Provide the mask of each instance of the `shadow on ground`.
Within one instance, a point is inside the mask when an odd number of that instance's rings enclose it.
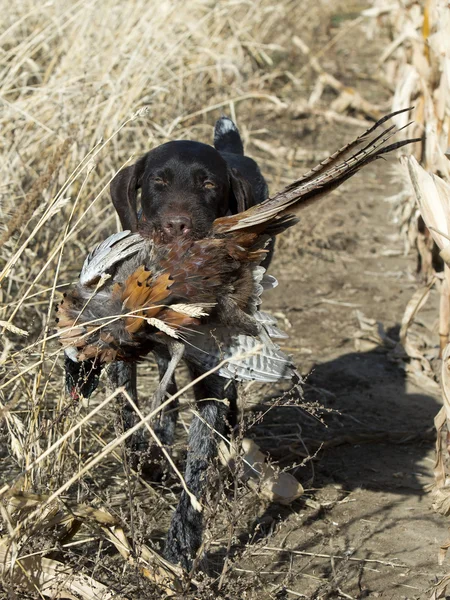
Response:
[[[383,347],[364,353],[347,353],[334,360],[315,365],[307,379],[304,396],[308,402],[318,402],[324,407],[319,420],[295,406],[276,406],[267,412],[263,422],[248,433],[283,466],[301,462],[304,457],[303,442],[312,454],[318,451],[313,461],[296,470],[296,475],[305,486],[307,494],[290,506],[268,505],[249,530],[242,532],[232,551],[236,558],[242,554],[244,569],[252,570],[271,581],[283,581],[283,571],[291,572],[289,587],[316,598],[334,597],[339,586],[354,598],[392,590],[391,598],[402,597],[401,592],[408,589],[416,596],[432,584],[437,573],[437,552],[445,534],[441,517],[432,511],[430,498],[425,489],[431,482],[434,439],[433,420],[440,407],[436,399],[420,390],[407,380],[400,365],[391,361]],[[224,554],[222,549],[211,557],[217,566]],[[270,403],[266,399],[253,409],[266,411]],[[269,547],[264,560],[259,551]]]

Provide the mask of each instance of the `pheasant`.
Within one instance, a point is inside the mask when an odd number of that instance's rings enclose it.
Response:
[[[269,239],[294,225],[298,220],[292,213],[334,190],[364,166],[390,152],[416,140],[405,140],[385,145],[397,131],[395,124],[379,133],[378,128],[402,110],[385,116],[363,134],[331,156],[272,198],[241,213],[216,219],[209,237],[198,240],[180,238],[171,243],[162,243],[157,234],[148,235],[145,221],[136,235],[128,231],[112,235],[87,257],[77,285],[65,297],[59,308],[58,325],[60,339],[68,357],[75,362],[93,359],[96,365],[120,360],[134,362],[146,355],[155,345],[176,346],[175,341],[183,346],[186,359],[207,369],[228,358],[228,364],[220,369],[219,375],[240,380],[276,381],[282,378],[291,378],[295,371],[289,359],[272,340],[285,335],[277,328],[274,319],[259,309],[263,290],[277,285],[275,278],[268,276],[260,265],[266,254],[265,247]],[[259,354],[250,353],[260,346]],[[244,358],[233,358],[237,354],[244,354]]]
[[[272,317],[259,309],[264,290],[278,284],[261,265],[270,239],[297,223],[298,219],[293,213],[335,189],[366,165],[388,153],[418,140],[412,139],[388,143],[398,130],[394,124],[385,130],[380,127],[393,116],[411,109],[405,109],[385,116],[365,132],[273,197],[241,213],[216,219],[208,237],[201,239],[178,238],[167,244],[141,220],[138,233],[126,231],[111,236],[92,251],[85,261],[78,283],[65,296],[58,310],[58,331],[66,356],[66,382],[75,397],[79,389],[86,396],[95,388],[103,364],[134,364],[151,351],[168,352],[171,357],[167,371],[160,383],[154,402],[158,404],[165,395],[177,364],[183,356],[192,374],[197,376],[216,366],[217,373],[209,376],[208,393],[199,394],[198,417],[194,417],[189,433],[185,481],[197,498],[202,498],[207,480],[208,465],[217,453],[217,441],[212,431],[223,432],[228,410],[225,404],[213,400],[225,396],[224,379],[269,382],[299,377],[290,359],[274,341],[285,336]],[[189,495],[183,491],[168,532],[165,556],[189,569],[202,540],[202,516],[191,504]],[[236,400],[230,397],[231,407]]]

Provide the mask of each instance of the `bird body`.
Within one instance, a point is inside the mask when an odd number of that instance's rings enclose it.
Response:
[[[142,224],[138,234],[127,232],[113,235],[95,249],[87,258],[78,283],[66,296],[59,308],[59,328],[61,341],[72,360],[96,359],[101,362],[136,361],[149,352],[157,344],[167,345],[173,337],[185,344],[185,358],[203,366],[215,366],[223,357],[232,361],[219,372],[223,376],[245,380],[273,381],[294,375],[294,371],[289,359],[272,340],[282,335],[271,318],[258,310],[264,287],[273,287],[276,280],[267,276],[260,265],[266,254],[265,246],[271,238],[296,223],[297,219],[292,213],[333,190],[367,164],[389,152],[415,140],[408,140],[385,145],[397,130],[394,125],[380,133],[377,129],[397,112],[382,119],[360,136],[272,198],[241,213],[216,219],[209,236],[202,239],[179,238],[164,244],[157,233]],[[233,355],[254,351],[260,345],[260,355],[232,360]]]
[[[78,284],[63,300],[57,313],[61,341],[71,359],[78,362],[95,358],[102,363],[138,360],[159,344],[166,344],[174,338],[185,342],[185,358],[200,366],[214,367],[225,358],[232,362],[218,372],[223,376],[243,380],[275,381],[292,376],[292,363],[271,339],[286,336],[277,329],[273,318],[258,310],[263,290],[276,285],[275,278],[267,276],[259,263],[266,255],[262,249],[254,249],[254,241],[261,242],[255,234],[235,235],[232,239],[214,238],[192,241],[182,239],[168,244],[161,244],[142,235],[124,232],[111,236],[91,252],[83,267]],[[241,353],[249,354],[259,347],[261,352],[257,355],[238,358]]]

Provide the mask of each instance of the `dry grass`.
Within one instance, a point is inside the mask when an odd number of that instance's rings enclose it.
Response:
[[[5,536],[2,540],[3,579],[10,594],[24,584],[29,593],[86,593],[88,598],[104,592],[101,583],[82,586],[76,571],[82,566],[92,571],[102,554],[105,539],[111,539],[90,516],[64,527],[57,524],[73,515],[73,502],[107,508],[129,531],[134,555],[147,562],[144,537],[167,522],[177,497],[168,489],[153,490],[136,475],[124,473],[114,436],[114,419],[108,398],[100,403],[101,391],[93,399],[89,410],[64,398],[60,353],[52,332],[54,307],[65,288],[72,282],[89,247],[118,228],[106,189],[113,175],[124,164],[158,144],[173,138],[211,139],[214,120],[224,111],[237,119],[247,140],[256,122],[251,112],[272,115],[288,106],[280,93],[293,77],[287,70],[292,32],[285,26],[289,15],[296,15],[295,2],[191,2],[129,3],[107,2],[49,3],[39,7],[27,1],[2,6],[7,25],[0,37],[2,43],[0,93],[2,107],[0,145],[2,176],[0,214],[0,323],[2,330],[0,357],[0,395],[4,454],[10,457],[2,473],[2,481],[14,485],[2,510]],[[31,512],[10,505],[17,492],[45,494]],[[128,561],[131,579],[138,577],[130,591],[144,585],[145,597],[155,597],[153,585],[138,583],[146,574]],[[116,571],[116,585],[124,564],[111,557],[112,563],[98,573],[99,579],[109,580],[108,570]],[[318,16],[314,13],[302,23],[308,30]],[[147,371],[143,384],[154,383],[154,370]],[[65,574],[74,584],[63,584],[61,559],[66,566]],[[47,510],[57,511],[60,518],[49,522]],[[81,538],[73,542],[74,531],[81,528]],[[144,490],[146,501],[137,500]],[[153,500],[149,515],[148,498]]]
[[[286,0],[275,3],[269,0],[211,2],[207,0],[147,2],[143,0],[121,3],[116,0],[37,3],[24,0],[1,5],[6,25],[0,36],[0,123],[0,329],[0,407],[2,423],[3,482],[12,486],[1,507],[3,527],[0,551],[5,592],[12,597],[23,585],[31,597],[72,597],[77,593],[87,598],[155,598],[161,593],[146,579],[150,552],[146,541],[163,533],[177,498],[169,484],[156,489],[124,469],[114,436],[114,410],[100,389],[88,407],[69,401],[64,395],[60,351],[52,333],[54,307],[77,274],[87,250],[119,226],[108,196],[108,184],[119,168],[152,147],[170,139],[192,138],[210,142],[215,119],[224,111],[237,120],[244,137],[263,156],[274,187],[285,182],[312,155],[271,143],[265,136],[271,120],[282,116],[285,122],[309,112],[345,122],[364,124],[367,117],[377,115],[381,107],[353,97],[335,78],[330,78],[316,58],[309,57],[309,44],[328,14],[325,6]],[[237,484],[217,506],[213,498],[207,510],[215,518],[215,542],[230,547],[230,539],[255,497]],[[328,85],[341,101],[321,113],[317,103]],[[146,375],[140,379],[142,390],[155,382],[155,370],[146,363]],[[197,581],[199,593],[209,598],[208,582]],[[218,588],[228,591],[225,566]],[[319,84],[310,85],[310,73],[319,74]],[[27,506],[16,507],[21,494],[27,498]],[[112,520],[102,523],[94,508]],[[81,579],[79,569],[89,572],[91,579]],[[349,107],[353,115],[340,114]]]

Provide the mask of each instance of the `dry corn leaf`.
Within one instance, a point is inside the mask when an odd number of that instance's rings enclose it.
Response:
[[[414,157],[404,157],[402,162],[407,166],[409,175],[412,183],[420,211],[425,223],[430,230],[434,240],[441,250],[450,244],[450,198],[450,187],[437,177],[431,175],[421,167]]]
[[[450,539],[448,539],[442,544],[441,544],[438,557],[438,561],[439,565],[442,565],[445,559],[447,552],[450,547]]]
[[[450,344],[448,344],[444,350],[442,358],[441,373],[441,381],[443,404],[442,408],[436,416],[434,422],[437,433],[436,444],[436,454],[434,470],[435,480],[435,484],[432,489],[434,498],[433,507],[440,513],[446,515],[450,514],[450,486],[448,485],[445,464],[445,460],[448,455],[448,447],[446,441],[446,432],[450,430]]]
[[[400,333],[400,340],[409,356],[415,358],[423,359],[423,355],[416,347],[411,344],[408,338],[408,331],[416,316],[420,310],[426,303],[428,299],[431,287],[435,284],[434,278],[428,285],[417,290],[416,291],[408,303],[402,319]]]
[[[433,491],[433,509],[440,514],[444,516],[450,516],[450,487],[445,488],[437,489]]]
[[[419,86],[420,78],[415,67],[408,64],[406,64],[401,67],[399,75],[398,83],[395,90],[392,102],[393,111],[396,111],[400,109],[404,106],[412,106],[414,103],[413,98]],[[395,119],[396,126],[400,128],[405,126],[411,117],[411,114],[399,114]],[[402,104],[402,102],[406,102],[406,104]]]
[[[446,481],[445,462],[445,458],[447,454],[446,445],[444,442],[444,434],[447,421],[446,408],[443,406],[434,419],[434,423],[437,435],[436,440],[434,474],[435,482],[432,488],[435,492],[445,486]]]
[[[438,600],[445,597],[446,588],[450,583],[450,573],[444,576],[438,583],[434,585],[432,589],[432,593],[429,600]]]

